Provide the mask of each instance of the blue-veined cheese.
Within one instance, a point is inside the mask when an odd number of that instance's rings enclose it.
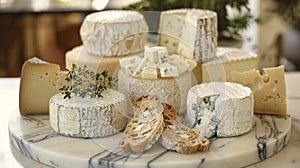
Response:
[[[200,62],[205,62],[214,58],[215,56],[217,44],[217,13],[213,11],[198,9],[175,9],[162,12],[160,19],[159,30],[158,45],[167,47],[170,52],[175,53]]]
[[[148,26],[142,14],[134,11],[118,10],[110,10],[106,11],[96,12],[90,14],[86,16],[82,24],[80,29],[80,33],[82,41],[87,53],[97,56],[122,56],[132,54],[143,50],[147,40]]]
[[[49,110],[50,124],[53,129],[57,132],[64,135],[75,137],[82,137],[89,138],[109,136],[118,132],[125,128],[127,123],[127,102],[125,96],[121,93],[115,90],[110,89],[103,92],[102,95],[104,97],[97,98],[93,98],[87,97],[82,98],[78,96],[74,96],[72,95],[70,99],[64,99],[64,94],[57,94],[52,97],[49,102]]]
[[[204,137],[209,138],[215,135],[219,137],[227,137],[240,135],[250,131],[252,125],[253,111],[254,101],[252,92],[250,88],[243,86],[239,84],[227,82],[213,82],[209,83],[204,83],[194,86],[189,90],[187,100],[187,119],[188,125],[198,131],[200,135]]]

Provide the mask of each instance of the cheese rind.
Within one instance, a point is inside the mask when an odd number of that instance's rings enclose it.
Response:
[[[124,95],[117,91],[113,90],[107,90],[102,93],[103,97],[99,98],[94,98],[86,97],[82,98],[78,96],[72,96],[71,99],[64,99],[64,94],[57,94],[52,97],[49,102],[50,106],[49,110],[50,124],[53,129],[57,132],[64,135],[75,137],[82,137],[89,138],[109,136],[118,132],[126,127],[127,121],[126,114],[127,116],[127,103]]]
[[[254,101],[253,103],[253,95],[251,89],[243,86],[239,84],[227,82],[212,82],[210,83],[203,83],[199,85],[194,86],[189,90],[187,100],[187,119],[188,125],[198,131],[200,135],[204,137],[209,138],[215,135],[219,137],[227,137],[240,135],[250,131],[252,126],[253,110]]]
[[[87,53],[97,56],[122,56],[132,54],[143,50],[147,40],[148,26],[142,14],[134,11],[116,10],[109,10],[107,11],[95,12],[91,14],[87,15],[82,24],[80,29],[80,33],[82,41]]]
[[[94,70],[100,73],[104,71],[105,70],[107,70],[110,75],[113,76],[117,76],[117,72],[119,65],[120,58],[121,59],[126,57],[120,57],[98,57],[87,53],[83,46],[77,46],[71,50],[66,53],[66,66],[67,70],[72,68],[72,64],[75,64],[79,66],[85,66],[86,64],[87,68],[89,68]],[[138,57],[139,53],[132,55],[133,56]],[[127,58],[130,58],[131,56],[127,56]]]
[[[256,53],[248,52],[240,49],[228,47],[218,47],[217,50],[216,58],[212,60],[202,64],[202,82],[207,82],[218,81],[223,82],[227,81],[230,76],[230,73],[233,71],[241,72],[246,71],[253,69],[258,69],[258,65],[259,59]]]
[[[199,62],[205,62],[214,58],[215,56],[217,44],[217,14],[213,11],[198,9],[176,9],[165,11],[161,13],[159,30],[158,45],[167,47],[169,51],[186,57],[189,59],[193,59]]]
[[[118,90],[124,94],[128,98],[132,105],[135,104],[135,100],[140,97],[146,95],[155,95],[159,97],[161,101],[169,104],[173,106],[179,114],[186,114],[186,100],[188,91],[192,86],[196,84],[196,81],[192,72],[186,72],[175,78],[168,78],[148,79],[136,78],[129,75],[125,73],[124,69],[121,68],[118,73]]]
[[[277,67],[263,68],[264,73],[262,76],[258,70],[251,70],[243,72],[231,72],[230,76],[229,81],[235,82],[249,87],[253,90],[255,102],[254,109],[255,113],[262,114],[283,115],[287,115],[286,89],[285,83],[284,70],[284,66]]]
[[[59,87],[60,89],[63,85],[67,86],[71,84],[65,80],[66,72],[60,70],[59,65],[46,62],[34,57],[25,61],[22,68],[20,84],[19,99],[19,109],[21,114],[24,115],[47,114],[49,114],[49,101],[52,96],[60,92]]]

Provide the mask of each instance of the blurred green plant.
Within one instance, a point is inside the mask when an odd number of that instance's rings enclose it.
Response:
[[[248,0],[142,0],[139,2],[128,6],[124,9],[135,10],[140,12],[145,11],[162,11],[171,9],[182,8],[196,8],[212,10],[217,12],[218,16],[218,34],[219,40],[226,40],[226,39],[230,40],[234,39],[239,40],[241,39],[241,32],[248,27],[251,22],[256,20],[252,14],[251,15],[251,11],[248,6],[249,4]]]

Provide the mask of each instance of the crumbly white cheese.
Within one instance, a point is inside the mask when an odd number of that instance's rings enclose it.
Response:
[[[50,122],[51,127],[57,132],[64,135],[75,137],[102,137],[111,135],[118,132],[123,129],[124,129],[127,123],[127,103],[124,95],[117,91],[108,89],[102,93],[103,97],[97,98],[93,98],[87,97],[81,98],[81,97],[72,95],[71,99],[64,99],[64,94],[57,94],[52,97],[49,102],[50,106],[49,110]]]
[[[209,138],[215,135],[219,137],[227,137],[240,135],[250,131],[252,126],[253,108],[254,104],[253,99],[253,95],[251,89],[243,86],[239,84],[227,82],[213,82],[209,83],[204,83],[193,87],[189,90],[187,100],[187,117],[188,125],[194,128],[204,137]]]
[[[139,77],[145,79],[155,79],[161,77],[177,77],[186,72],[190,72],[197,66],[197,62],[193,60],[187,59],[181,56],[173,54],[169,55],[166,47],[154,46],[156,47],[146,48],[145,50],[143,59],[137,56],[133,57],[127,57],[120,59],[120,65],[125,71],[129,75],[135,77]]]
[[[122,56],[138,52],[144,49],[144,47],[147,41],[148,26],[142,14],[134,11],[116,10],[110,10],[106,11],[97,12],[87,15],[82,24],[80,31],[81,38],[86,51],[90,54],[98,56]]]

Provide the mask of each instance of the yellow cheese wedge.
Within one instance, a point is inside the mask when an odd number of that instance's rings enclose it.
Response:
[[[60,92],[59,87],[60,89],[63,85],[67,86],[71,84],[65,80],[65,76],[66,72],[60,71],[60,67],[59,65],[46,62],[34,57],[28,60],[24,63],[22,68],[20,85],[19,100],[19,109],[21,114],[24,115],[45,114],[49,114],[49,101],[52,96]]]
[[[283,115],[287,115],[286,94],[286,90],[284,72],[284,66],[278,66],[280,67],[263,68],[264,73],[262,76],[258,70],[251,70],[243,72],[231,72],[230,76],[228,80],[232,82],[240,83],[241,84],[247,86],[251,88],[254,94],[254,107],[255,113],[262,114]]]

